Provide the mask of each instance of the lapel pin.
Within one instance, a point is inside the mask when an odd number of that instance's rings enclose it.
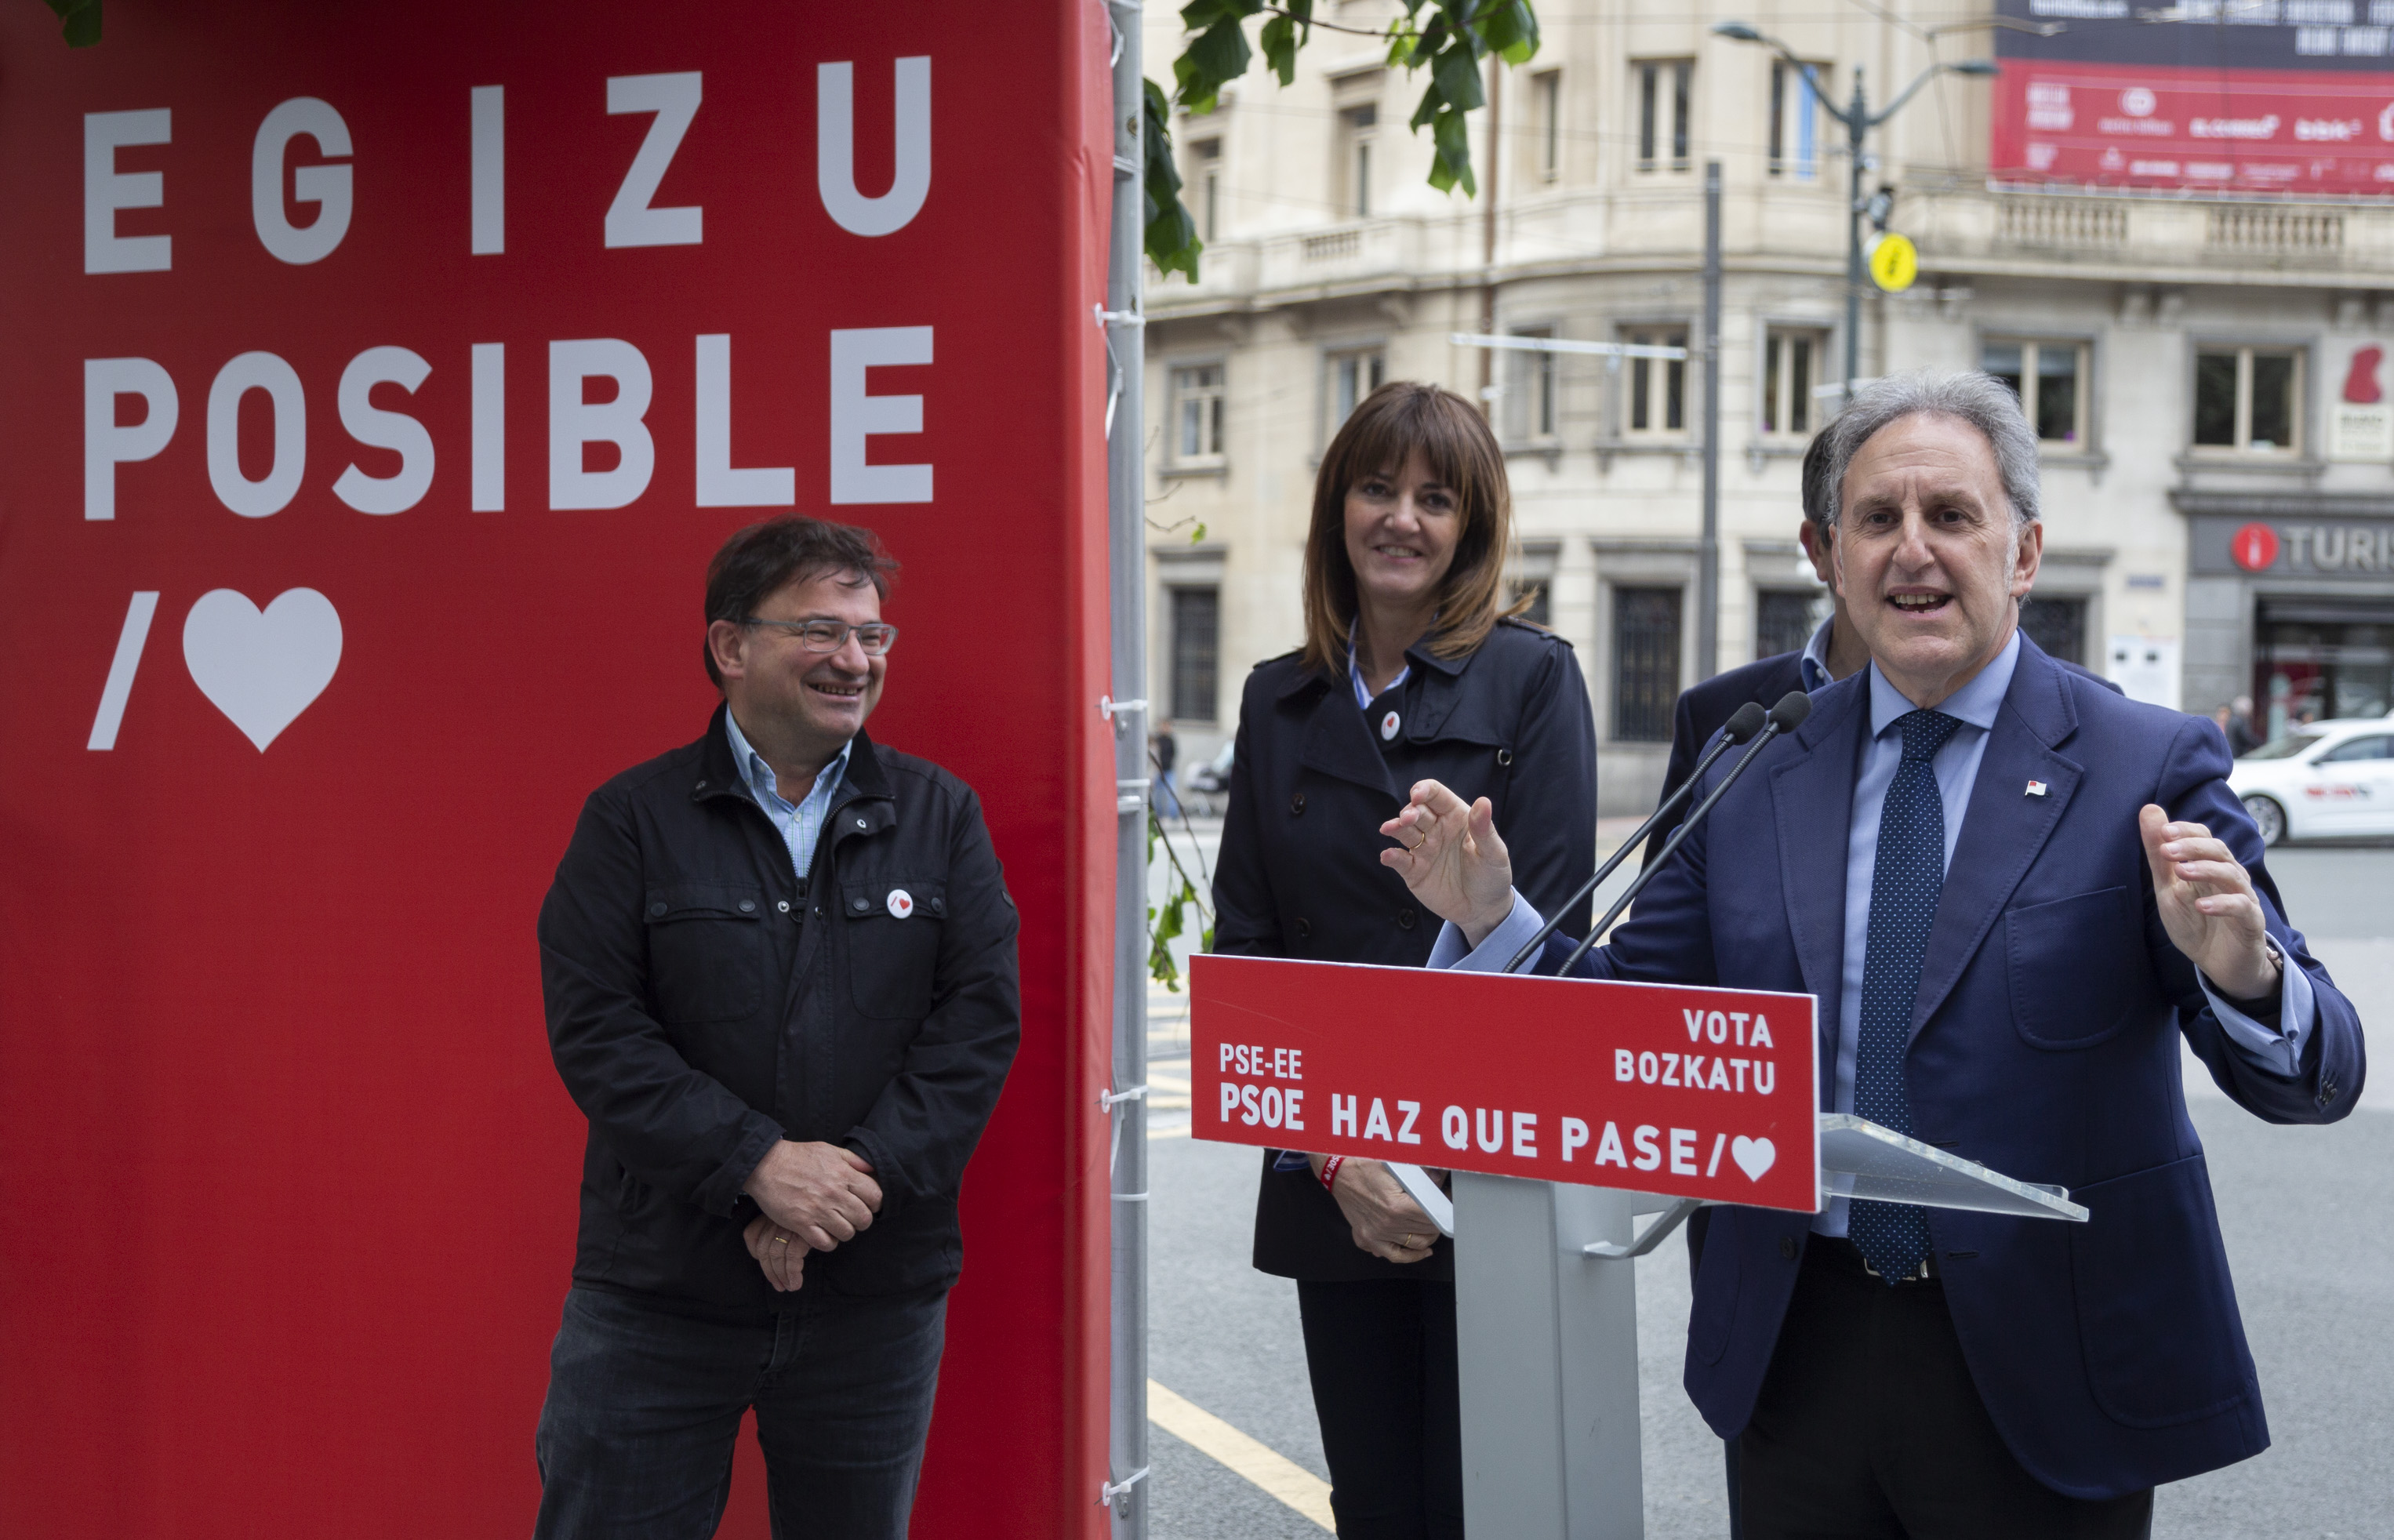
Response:
[[[2035,796],[2045,796],[2048,789],[2047,783],[2039,780],[2031,780],[2026,784],[2025,795]]]

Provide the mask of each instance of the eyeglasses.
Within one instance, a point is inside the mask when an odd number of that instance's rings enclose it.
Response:
[[[797,638],[807,652],[826,654],[839,651],[851,634],[855,636],[862,652],[869,656],[883,656],[890,651],[898,634],[897,626],[878,622],[852,625],[830,620],[785,621],[749,617],[741,624],[779,629]]]

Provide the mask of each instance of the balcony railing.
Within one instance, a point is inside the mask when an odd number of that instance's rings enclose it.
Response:
[[[2343,251],[2346,217],[2339,212],[2281,207],[2227,205],[2209,208],[2205,244],[2212,250],[2240,254],[2326,256]]]
[[[2023,246],[2065,249],[2106,249],[2125,245],[2129,236],[2127,211],[2122,204],[2036,197],[2004,198],[1998,203],[1997,240],[2003,243]]]
[[[1304,237],[1302,243],[1302,260],[1308,264],[1339,261],[1355,257],[1361,251],[1361,230],[1350,228]]]

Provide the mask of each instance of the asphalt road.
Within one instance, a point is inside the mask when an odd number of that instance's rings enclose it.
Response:
[[[2208,1152],[2219,1213],[2275,1442],[2262,1456],[2161,1491],[2153,1533],[2162,1539],[2394,1536],[2394,1084],[2378,1090],[2351,1119],[2329,1128],[2272,1128],[2219,1098],[2197,1068],[2189,1100]],[[1153,1378],[1326,1481],[1305,1371],[1293,1283],[1255,1272],[1247,1263],[1258,1156],[1247,1149],[1192,1142],[1167,1130],[1187,1127],[1185,1110],[1158,1107],[1151,1159],[1151,1365]],[[1638,1263],[1647,1533],[1656,1539],[1727,1534],[1718,1445],[1678,1388],[1688,1296],[1684,1249],[1675,1241]],[[2370,1020],[2394,1019],[2394,846],[2282,849],[2269,860],[2295,924]],[[1158,1540],[1297,1540],[1325,1532],[1197,1449],[1152,1428],[1151,1533]],[[1151,992],[1151,1043],[1158,1077],[1186,1079],[1184,998]],[[1212,829],[1196,830],[1209,860]]]

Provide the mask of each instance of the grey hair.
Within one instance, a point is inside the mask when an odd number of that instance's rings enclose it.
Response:
[[[1857,390],[1851,401],[1825,430],[1830,439],[1824,501],[1831,524],[1842,517],[1843,482],[1852,461],[1874,435],[1905,417],[1926,415],[1954,419],[1977,430],[1987,441],[2017,526],[2026,526],[2039,518],[2039,464],[2036,436],[2017,396],[2002,381],[1983,372],[1923,370],[1884,377]]]

